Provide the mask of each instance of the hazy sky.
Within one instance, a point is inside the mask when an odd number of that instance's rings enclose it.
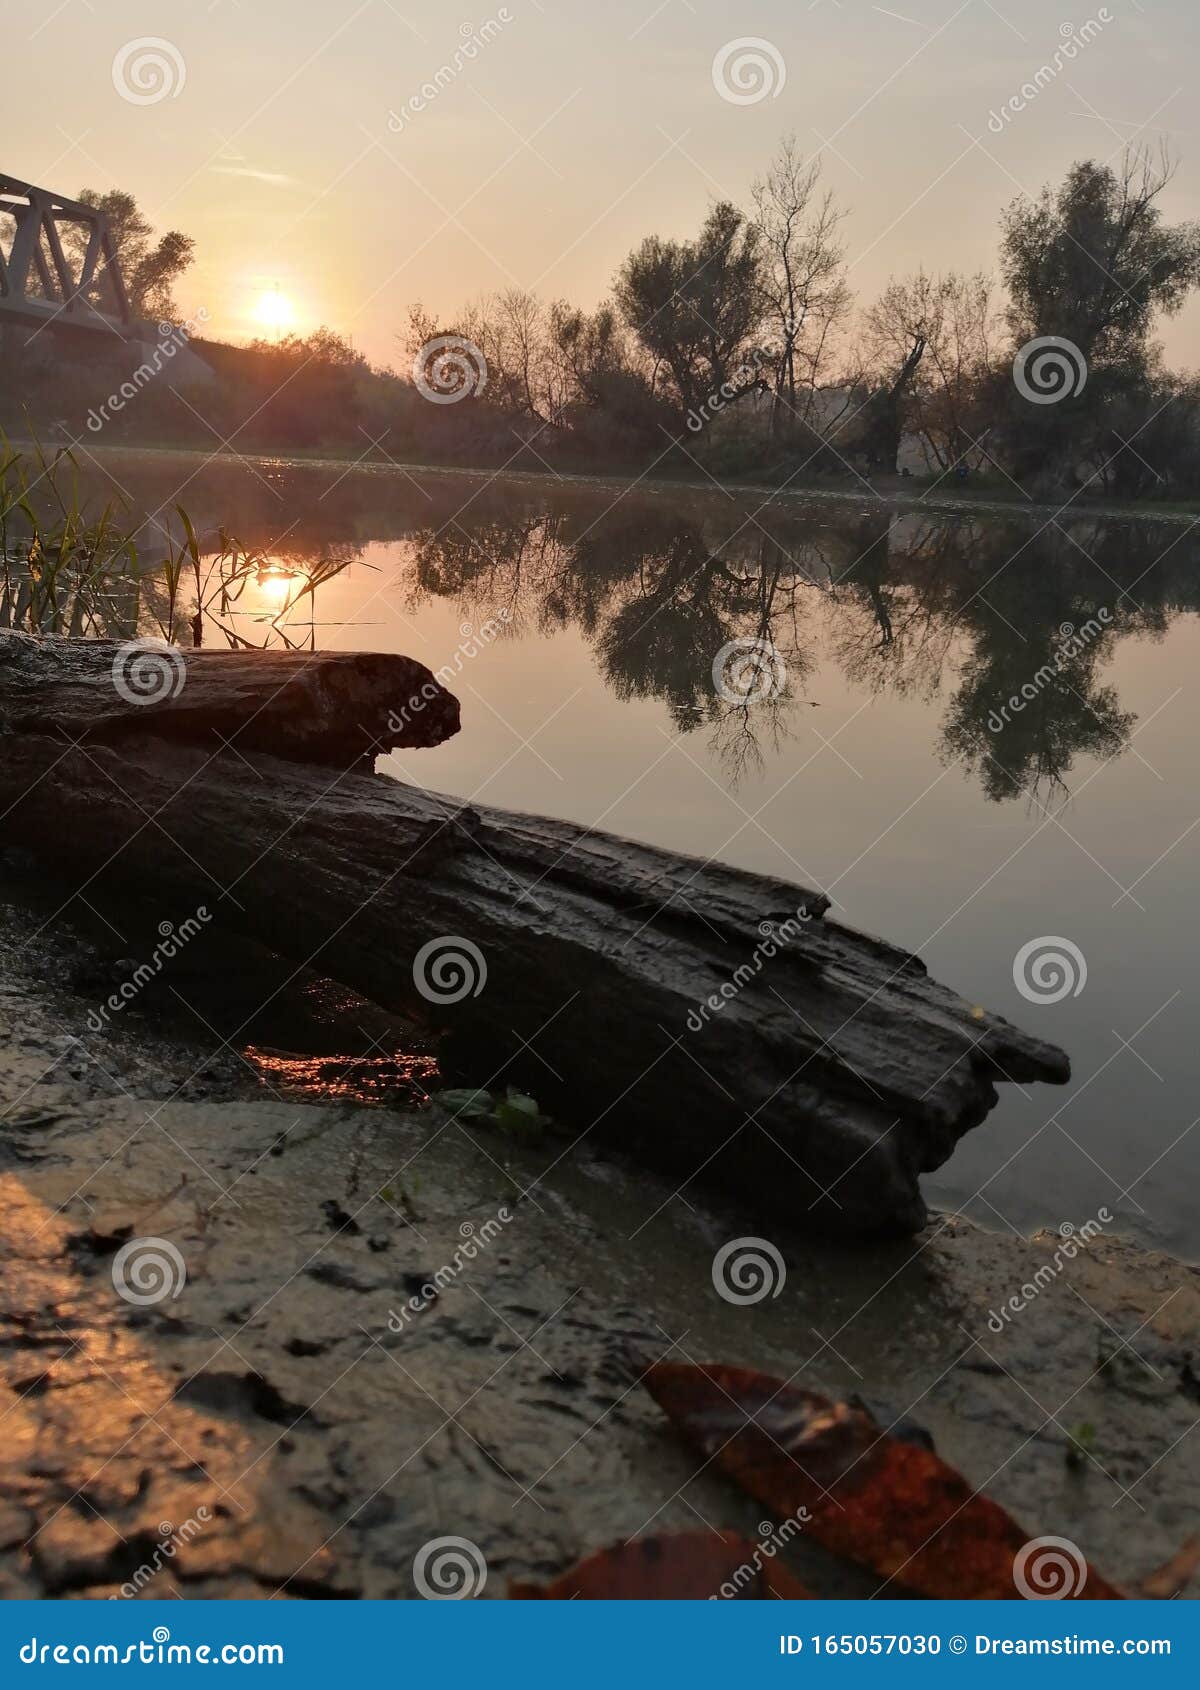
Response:
[[[378,361],[393,361],[409,304],[418,299],[445,314],[478,292],[515,284],[594,305],[624,254],[644,233],[691,234],[714,196],[747,203],[749,184],[789,128],[824,157],[827,181],[852,211],[846,227],[855,290],[869,299],[892,274],[916,267],[993,267],[997,213],[1014,194],[1060,176],[1074,158],[1115,156],[1126,139],[1172,140],[1183,161],[1164,203],[1172,217],[1200,216],[1200,123],[1195,114],[1200,28],[1197,0],[1077,0],[1074,11],[1035,0],[901,0],[892,8],[851,0],[509,0],[505,6],[409,0],[0,0],[7,54],[4,171],[62,192],[119,186],[133,191],[158,225],[180,227],[197,238],[198,260],[179,292],[183,309],[208,311],[210,332],[233,339],[257,332],[254,313],[265,289],[293,302],[299,331],[325,321]],[[766,45],[727,53],[726,93],[745,51],[760,57],[771,91],[743,104],[723,97],[713,59],[744,36]],[[1172,361],[1200,366],[1200,303],[1167,330]],[[1056,70],[1022,111],[999,114],[1044,63]],[[1053,67],[1054,50],[1091,20],[1093,38]],[[422,110],[411,104],[444,65],[451,69]],[[454,50],[487,34],[472,56]]]

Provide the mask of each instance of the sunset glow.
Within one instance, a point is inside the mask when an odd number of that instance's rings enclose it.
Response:
[[[215,1690],[281,1690],[378,1690],[375,1680],[480,1665],[505,1690],[689,1690],[967,1690],[977,1661],[990,1690],[1058,1690],[1071,1656],[1096,1690],[1183,1690],[1200,1634],[1200,1236],[1200,163],[1197,0],[756,0],[531,1],[9,1],[0,230],[0,1658],[31,1668],[225,1665]]]

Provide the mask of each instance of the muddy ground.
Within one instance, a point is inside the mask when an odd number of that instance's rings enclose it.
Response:
[[[11,852],[0,864],[0,1251],[0,1595],[168,1597],[414,1597],[413,1559],[430,1538],[466,1537],[487,1559],[486,1597],[504,1596],[510,1579],[549,1579],[597,1547],[651,1530],[733,1528],[753,1538],[778,1522],[692,1458],[633,1379],[628,1354],[743,1364],[835,1395],[858,1394],[887,1426],[902,1419],[926,1429],[942,1454],[1036,1534],[1070,1537],[1107,1577],[1128,1586],[1169,1558],[1200,1520],[1200,1287],[1197,1269],[1102,1234],[1065,1262],[1059,1236],[996,1236],[944,1215],[913,1241],[851,1247],[806,1242],[696,1186],[673,1185],[562,1136],[513,1135],[416,1102],[433,1060],[387,1018],[312,979],[282,991],[256,1016],[273,963],[205,934],[152,990],[93,1030],[124,956],[144,956],[153,935],[127,913],[58,910],[57,892]],[[787,1263],[779,1295],[734,1307],[713,1287],[713,1253],[729,1239],[766,1232]],[[113,1270],[125,1242],[147,1236],[169,1240],[186,1265],[179,1295],[139,1306],[117,1295]],[[870,1595],[879,1578],[835,1564],[801,1534],[786,1559],[819,1595]],[[476,1253],[427,1300],[421,1289],[471,1237]],[[988,1318],[1056,1259],[1012,1318]]]

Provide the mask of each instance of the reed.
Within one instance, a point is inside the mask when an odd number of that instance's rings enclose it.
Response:
[[[36,634],[125,639],[150,636],[199,647],[212,638],[243,649],[278,644],[294,649],[315,647],[315,622],[298,620],[323,584],[346,569],[348,560],[322,559],[282,572],[283,591],[276,603],[248,608],[252,585],[282,574],[263,552],[244,546],[222,526],[215,535],[200,537],[185,507],[175,504],[156,525],[153,544],[144,538],[146,525],[123,498],[89,501],[82,488],[78,462],[69,449],[46,450],[38,443],[18,448],[0,433],[0,626]]]

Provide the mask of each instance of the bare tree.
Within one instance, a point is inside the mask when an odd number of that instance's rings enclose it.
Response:
[[[793,134],[784,138],[765,175],[752,184],[752,197],[761,253],[761,287],[775,365],[775,401],[772,414],[772,432],[780,433],[789,419],[809,422],[814,398],[832,348],[835,332],[847,315],[851,297],[845,277],[845,250],[838,233],[846,212],[836,205],[832,191],[820,189],[820,159],[806,161]]]
[[[491,300],[498,371],[507,388],[510,406],[524,416],[543,424],[552,422],[560,402],[548,386],[547,380],[551,367],[546,308],[533,292],[513,287],[502,291]]]
[[[508,412],[544,425],[554,422],[564,399],[554,378],[558,366],[551,355],[551,315],[542,301],[526,290],[514,288],[481,297],[464,307],[450,324],[443,326],[419,305],[411,307],[407,347],[414,355],[442,334],[458,336],[478,349],[487,364],[486,391],[488,400]]]
[[[920,270],[906,278],[891,281],[880,298],[864,316],[869,354],[876,366],[890,371],[907,360],[919,342],[923,352],[908,384],[905,400],[907,426],[919,432],[932,458],[945,471],[965,460],[983,429],[981,405],[1001,326],[992,280],[982,273],[966,276],[953,272],[937,277]]]

